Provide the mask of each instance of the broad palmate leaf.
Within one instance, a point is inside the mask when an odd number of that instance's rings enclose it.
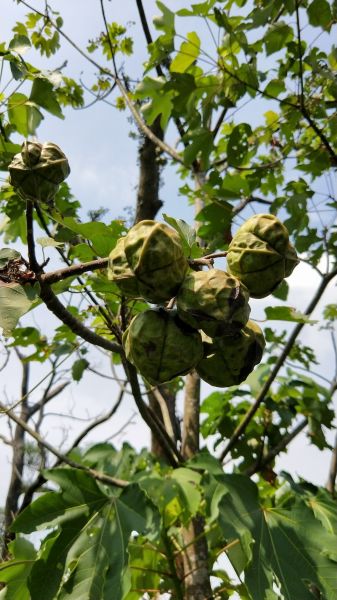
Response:
[[[58,527],[43,540],[35,563],[28,578],[28,586],[31,596],[30,600],[94,600],[121,600],[127,591],[123,582],[128,563],[128,545],[131,534],[145,534],[149,538],[155,538],[160,527],[158,513],[143,491],[135,484],[131,484],[122,490],[99,485],[90,475],[75,469],[61,468],[46,472],[46,476],[62,489],[58,492],[49,492],[37,499],[19,516],[13,526],[13,530],[27,532],[52,526]],[[48,588],[45,584],[48,573]]]
[[[208,478],[207,488],[209,524],[217,524],[217,531],[214,535],[222,535],[228,547],[228,555],[238,574],[244,572],[244,580],[253,600],[277,599],[278,595],[272,591],[275,583],[280,589],[285,600],[313,600],[313,590],[320,590],[320,600],[335,600],[337,596],[337,573],[336,540],[334,533],[323,526],[316,509],[312,511],[301,494],[290,509],[267,506],[262,506],[259,502],[257,486],[248,478],[240,475],[225,475]]]

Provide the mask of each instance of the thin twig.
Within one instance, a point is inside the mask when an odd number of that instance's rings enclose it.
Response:
[[[229,452],[243,433],[257,411],[259,407],[264,400],[271,386],[289,353],[294,343],[305,324],[302,323],[297,324],[276,363],[268,378],[262,387],[255,401],[233,433],[222,453],[221,453],[220,459],[222,462]],[[323,277],[321,283],[305,312],[306,315],[310,315],[320,300],[327,286],[330,282],[337,274],[337,267],[336,269]]]
[[[125,381],[121,389],[117,400],[113,406],[110,411],[100,417],[99,417],[89,424],[75,439],[72,445],[72,449],[78,446],[83,439],[95,428],[107,421],[116,413],[123,399],[124,394],[126,386],[126,382]]]
[[[19,3],[23,4],[32,11],[44,17],[55,30],[78,52],[88,61],[96,67],[101,73],[106,75],[114,80],[122,95],[138,127],[154,144],[160,148],[174,160],[182,164],[183,164],[183,160],[180,154],[176,152],[173,148],[163,141],[158,138],[145,123],[137,109],[130,98],[128,93],[120,79],[109,70],[103,67],[81,49],[49,16],[39,11],[34,7],[30,5],[24,0],[19,0]]]
[[[78,469],[83,470],[89,474],[95,479],[107,484],[119,487],[126,487],[129,482],[115,478],[109,476],[74,461],[70,459],[47,441],[24,421],[13,412],[0,402],[0,409],[7,414],[9,418],[13,421],[32,437],[42,446],[47,450],[54,455],[63,463],[67,464],[72,467]]]
[[[258,464],[256,463],[250,467],[244,473],[249,476],[264,469],[277,455],[281,453],[300,432],[306,427],[309,419],[305,418],[288,434],[284,436],[280,442],[268,452],[268,454],[260,460]]]

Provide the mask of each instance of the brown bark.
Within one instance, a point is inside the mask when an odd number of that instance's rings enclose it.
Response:
[[[16,425],[12,442],[13,451],[12,456],[12,460],[11,477],[4,508],[4,538],[3,545],[4,551],[6,554],[8,543],[14,538],[14,534],[9,531],[10,526],[19,508],[19,498],[23,490],[23,485],[22,481],[24,468],[25,449],[24,444],[25,431],[21,426]],[[26,423],[29,418],[28,396],[29,374],[29,363],[22,363],[23,373],[21,387],[21,403],[20,418]]]
[[[184,565],[184,600],[208,600],[213,598],[210,582],[209,574],[208,553],[207,541],[204,532],[204,519],[199,515],[192,519],[188,527],[184,528],[182,532],[184,543],[183,561]],[[185,460],[191,459],[199,450],[200,397],[200,378],[196,371],[193,371],[186,376],[185,391],[184,414],[182,445],[182,454]]]
[[[153,220],[163,204],[159,197],[160,172],[159,155],[159,149],[148,137],[144,137],[139,150],[139,180],[136,210],[135,223],[145,219]],[[158,118],[150,128],[159,139],[163,139],[163,133]]]

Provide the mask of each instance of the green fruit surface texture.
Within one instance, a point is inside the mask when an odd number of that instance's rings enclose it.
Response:
[[[200,333],[191,329],[180,321],[176,311],[160,309],[150,309],[140,313],[134,317],[123,336],[123,346],[128,360],[133,363],[144,378],[152,385],[169,381],[180,375],[184,375],[194,368],[203,356],[203,345]]]
[[[217,387],[225,387],[237,385],[244,381],[254,368],[261,360],[265,345],[265,340],[262,332],[259,326],[249,320],[247,324],[237,335],[213,339],[207,338],[204,343],[205,355],[196,368],[198,373],[202,379],[211,385]]]
[[[262,298],[270,294],[282,281],[286,277],[290,275],[295,267],[299,263],[295,250],[289,241],[288,231],[278,218],[270,214],[258,214],[250,218],[242,225],[234,236],[228,248],[227,261],[229,272],[242,281],[247,287],[252,298]]]
[[[184,253],[182,244],[179,236],[175,230],[165,224],[145,219],[130,229],[124,241],[124,249],[128,264],[138,280],[139,290],[142,297],[149,302],[161,304],[175,296],[185,276],[188,267],[188,263]]]
[[[130,267],[125,254],[124,247],[125,238],[123,237],[118,240],[116,245],[109,255],[108,268],[108,278],[116,283],[122,294],[128,297],[135,298],[141,296],[139,289],[138,281],[134,273]]]
[[[248,321],[250,310],[248,302],[249,296],[248,290],[238,279],[222,270],[210,269],[211,270],[191,272],[187,275],[177,295],[177,308],[180,318],[192,327],[200,329],[211,337],[230,335],[241,329]]]
[[[68,161],[65,155],[57,145],[50,142],[43,143],[27,141],[22,144],[21,152],[15,155],[9,166],[10,182],[20,195],[25,198],[44,202],[48,203],[52,200],[58,190],[59,186],[70,173],[70,169]]]

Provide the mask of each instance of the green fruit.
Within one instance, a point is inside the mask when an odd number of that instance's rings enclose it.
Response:
[[[249,295],[247,289],[239,280],[225,272],[217,269],[211,269],[207,271],[190,272],[186,277],[179,291],[177,298],[177,307],[180,318],[192,327],[203,330],[208,336],[213,337],[233,334],[244,326],[248,320],[250,312],[250,308],[248,304]]]
[[[42,143],[26,141],[22,145],[21,152],[15,155],[9,166],[10,182],[20,195],[26,199],[41,201],[48,203],[53,199],[58,190],[60,183],[70,174],[70,168],[66,156],[57,145],[50,142]]]
[[[111,252],[109,256],[108,271],[108,278],[114,281],[124,296],[135,298],[141,296],[137,278],[128,264],[124,250],[124,244],[125,238],[121,237],[118,241],[115,247]]]
[[[203,356],[203,346],[201,337],[198,331],[193,330],[180,321],[176,311],[169,311],[161,309],[150,309],[140,313],[131,321],[130,325],[123,335],[123,346],[128,360],[134,364],[141,374],[149,383],[154,385],[169,381],[180,375],[184,375],[194,368]]]
[[[225,387],[239,384],[246,379],[249,374],[261,360],[265,344],[265,340],[261,329],[253,321],[248,321],[247,325],[236,335],[217,338],[213,340],[207,339],[204,345],[205,351],[205,356],[195,368],[202,379],[211,385],[217,387]]]
[[[164,224],[149,220],[144,220],[131,228],[124,240],[124,248],[127,261],[129,266],[137,278],[141,296],[149,302],[161,304],[175,296],[183,280],[188,267],[188,262],[184,255],[183,248],[180,238],[176,231]]]
[[[259,214],[250,218],[242,225],[234,236],[229,246],[227,255],[228,271],[245,284],[253,298],[261,298],[267,296],[281,283],[284,278],[290,275],[295,267],[299,263],[295,250],[289,241],[289,235],[287,229],[274,215],[266,214]]]

